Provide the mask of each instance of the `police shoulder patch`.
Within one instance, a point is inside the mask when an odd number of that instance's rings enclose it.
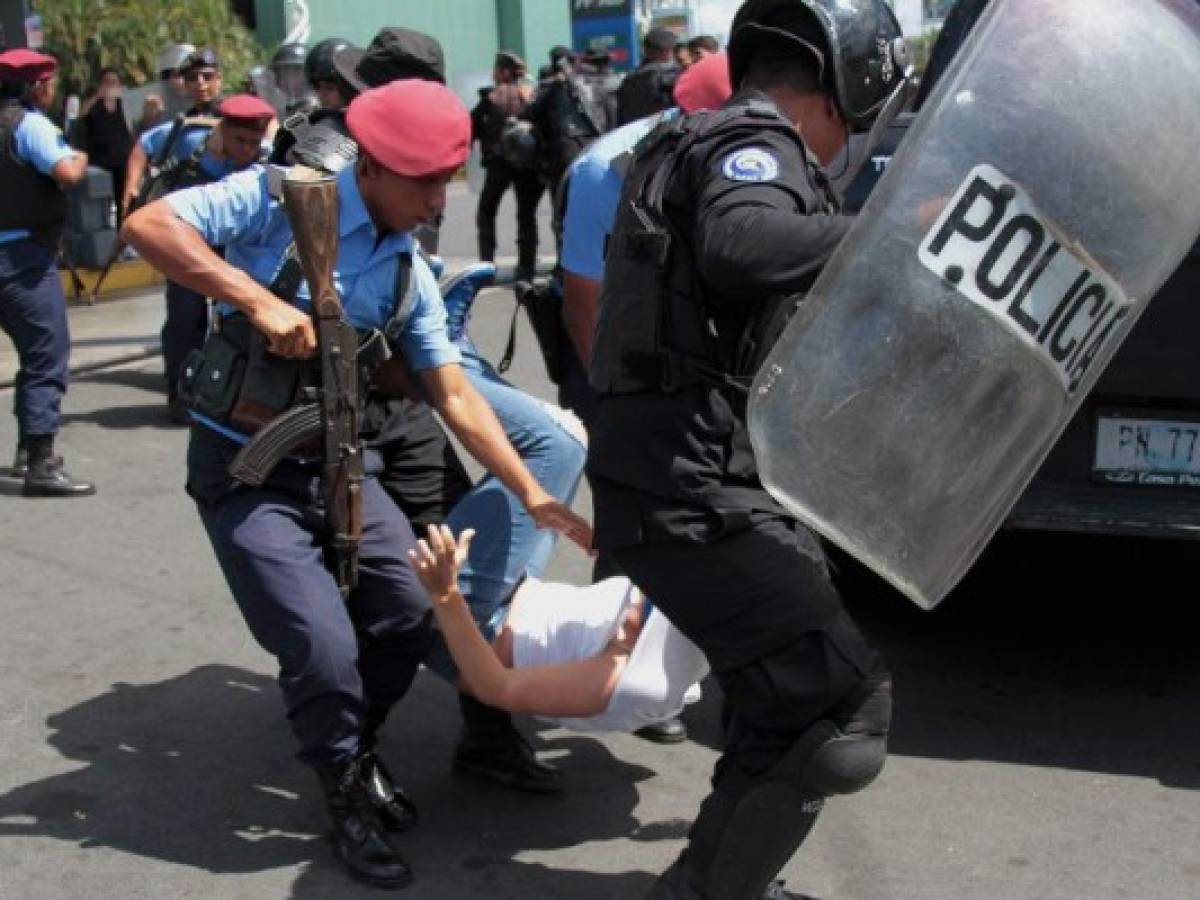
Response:
[[[780,170],[778,161],[774,154],[763,148],[746,148],[729,153],[722,165],[722,171],[725,177],[731,180],[747,182],[767,182],[777,179]]]

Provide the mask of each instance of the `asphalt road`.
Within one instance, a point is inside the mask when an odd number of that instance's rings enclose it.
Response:
[[[15,481],[0,477],[0,898],[316,898],[380,896],[343,879],[321,838],[324,824],[316,782],[295,760],[269,657],[255,646],[234,608],[182,486],[185,433],[163,419],[157,359],[80,376],[71,389],[61,444],[72,470],[99,483],[98,497],[71,501],[24,500]],[[862,624],[886,653],[896,674],[898,701],[890,761],[878,782],[860,795],[831,801],[815,831],[786,871],[791,886],[825,900],[963,900],[967,898],[1190,900],[1200,896],[1200,618],[1193,546],[1022,536],[1006,538],[960,590],[933,614],[922,613],[843,560],[841,584]],[[450,688],[424,672],[386,728],[382,750],[422,810],[423,822],[403,843],[419,879],[404,895],[416,900],[637,898],[678,852],[716,756],[719,696],[715,687],[686,715],[693,741],[667,749],[627,736],[581,736],[527,722],[538,747],[567,771],[568,791],[560,797],[527,797],[455,777],[448,767],[459,715]],[[479,298],[472,332],[494,360],[506,338],[512,297],[494,290]],[[470,198],[455,192],[441,251],[450,258],[468,257],[473,245]],[[551,394],[524,321],[512,380],[536,394]],[[583,582],[589,565],[581,553],[561,546],[551,576]],[[0,418],[0,454],[14,444],[13,422]],[[501,217],[511,246],[511,215],[507,205]]]

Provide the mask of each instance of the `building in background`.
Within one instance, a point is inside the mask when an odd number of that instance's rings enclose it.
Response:
[[[494,53],[501,48],[514,51],[528,61],[533,72],[547,60],[551,46],[571,43],[571,5],[577,0],[454,0],[436,4],[425,0],[253,0],[254,29],[261,43],[270,48],[291,37],[310,46],[327,37],[343,37],[364,48],[382,26],[402,26],[425,32],[439,39],[445,51],[449,84],[467,102],[473,104],[477,87],[490,83]],[[302,24],[308,33],[300,35]]]

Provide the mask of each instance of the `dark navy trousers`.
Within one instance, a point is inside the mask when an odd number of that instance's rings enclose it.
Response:
[[[68,384],[70,343],[66,305],[55,261],[55,250],[24,238],[0,244],[0,326],[13,342],[18,355],[19,367],[15,382],[14,409],[21,435],[55,435],[59,429],[61,400]]]
[[[224,472],[237,446],[203,426],[196,425],[189,449],[189,491],[196,500],[202,520],[233,595],[256,641],[279,661],[279,680],[302,761],[316,765],[347,761],[368,743],[394,703],[406,693],[430,644],[432,616],[429,600],[406,556],[416,543],[408,521],[371,475],[363,483],[363,530],[357,587],[346,602],[324,562],[323,539],[327,532],[319,482],[319,466],[283,461],[262,488],[235,486]],[[379,459],[370,454],[372,473]]]
[[[184,361],[191,350],[201,348],[204,343],[208,324],[207,303],[203,295],[169,280],[166,286],[166,315],[161,331],[161,340],[168,397],[172,398],[176,395],[178,378]]]

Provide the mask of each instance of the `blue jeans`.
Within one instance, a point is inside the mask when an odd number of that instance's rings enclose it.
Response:
[[[446,523],[456,534],[469,527],[478,533],[459,579],[461,590],[486,638],[492,639],[503,622],[513,593],[524,576],[541,576],[550,560],[557,533],[539,529],[515,495],[491,474],[479,482],[450,512]],[[579,484],[586,456],[581,427],[568,414],[509,385],[465,338],[457,342],[463,353],[463,367],[473,385],[493,409],[509,439],[536,480],[554,498],[570,505]],[[443,640],[438,636],[425,664],[452,681],[457,674]]]

